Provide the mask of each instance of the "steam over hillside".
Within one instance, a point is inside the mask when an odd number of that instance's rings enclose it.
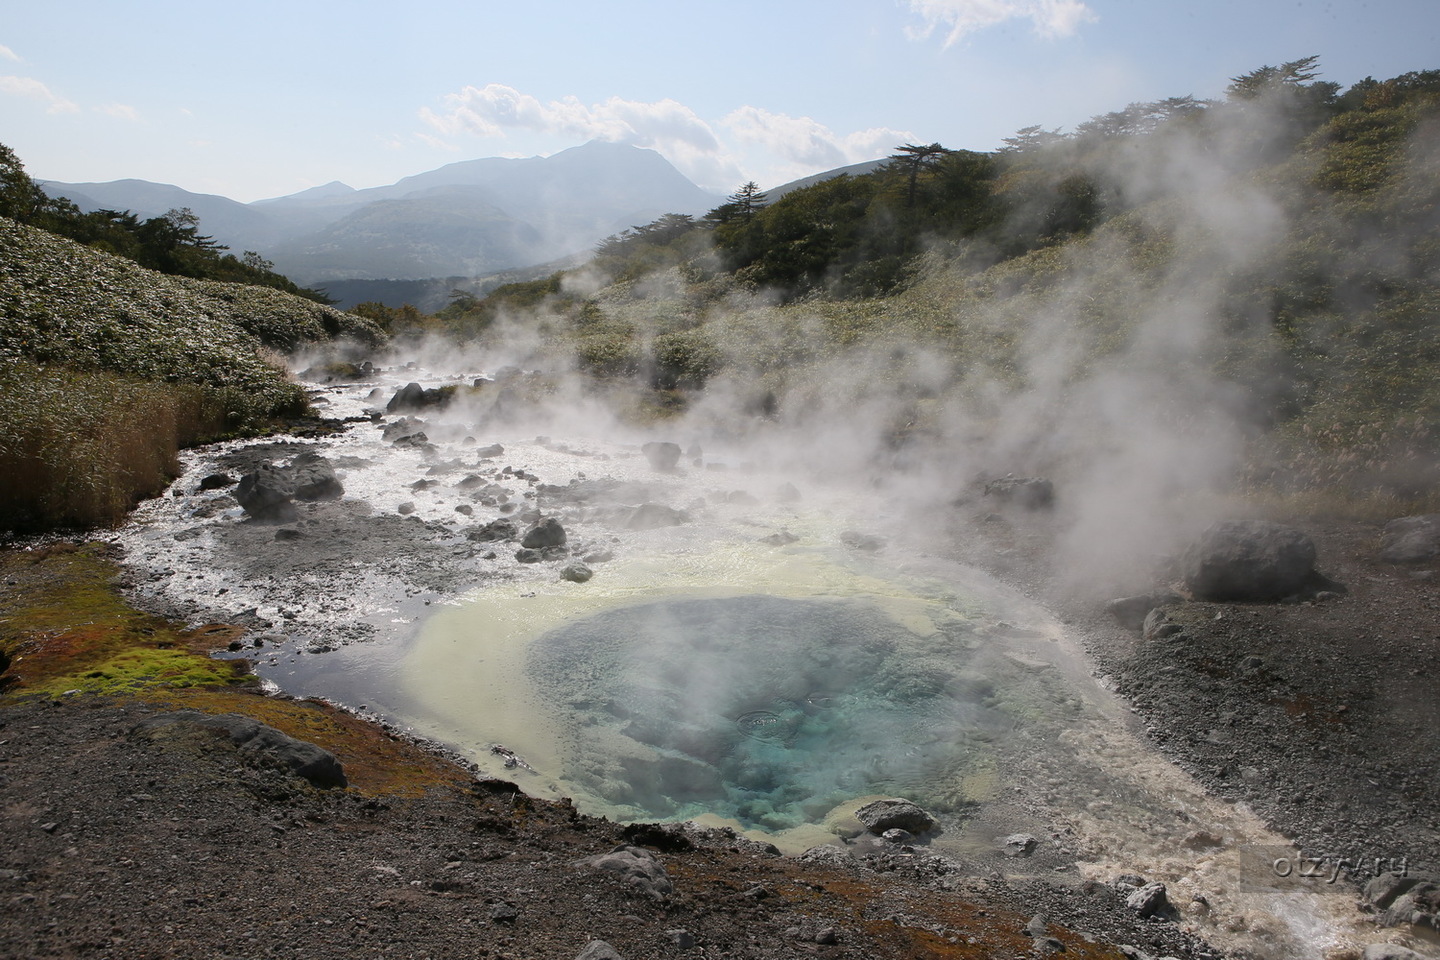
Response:
[[[1029,127],[996,156],[910,145],[877,173],[840,177],[790,192],[775,202],[743,191],[700,223],[676,215],[610,237],[592,264],[444,310],[430,326],[531,367],[566,365],[616,389],[633,386],[680,415],[670,433],[752,444],[755,456],[882,487],[920,511],[974,495],[980,482],[1009,474],[1054,477],[1067,535],[1060,558],[1080,581],[1121,582],[1212,518],[1219,498],[1244,490],[1267,495],[1365,497],[1413,503],[1434,491],[1440,396],[1435,385],[1437,230],[1440,79],[1432,72],[1340,89],[1315,78],[1308,59],[1237,78],[1224,103],[1175,98],[1101,115],[1068,136]]]

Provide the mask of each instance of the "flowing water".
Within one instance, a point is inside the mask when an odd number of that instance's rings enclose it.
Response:
[[[196,480],[224,465],[233,446],[192,453],[174,495],[148,503],[120,536],[141,579],[135,590],[208,616],[259,618],[258,670],[267,681],[296,695],[328,697],[440,741],[536,796],[569,797],[585,812],[625,820],[691,820],[732,826],[793,852],[853,834],[855,807],[878,796],[907,796],[938,815],[942,828],[928,848],[985,869],[1110,879],[1123,872],[1165,881],[1187,924],[1218,944],[1278,956],[1338,955],[1369,939],[1348,890],[1276,876],[1264,866],[1293,850],[1242,805],[1218,802],[1137,733],[1127,710],[1095,679],[1067,631],[1044,610],[981,573],[908,544],[903,513],[880,493],[758,468],[711,436],[673,471],[654,471],[638,447],[646,439],[564,419],[512,428],[478,410],[426,415],[429,448],[397,447],[382,438],[380,421],[275,454],[317,450],[342,467],[345,500],[314,508],[290,541],[250,522],[218,492],[197,492]],[[574,553],[596,556],[588,583],[561,580],[561,562],[518,564],[511,545],[475,541],[464,534],[497,516],[537,510],[564,523]],[[334,415],[357,415],[406,381],[445,382],[410,369],[387,371],[380,384],[324,388]],[[1015,831],[1036,835],[1042,851],[1032,858],[1006,858],[1000,840]],[[636,522],[648,503],[675,526]]]

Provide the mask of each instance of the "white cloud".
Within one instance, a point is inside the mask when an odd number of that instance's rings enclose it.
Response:
[[[546,102],[503,84],[493,83],[482,87],[468,86],[457,93],[446,95],[442,111],[424,108],[419,112],[423,120],[446,137],[468,134],[488,138],[504,138],[513,133],[549,136],[572,140],[602,140],[628,143],[659,151],[692,180],[703,185],[729,184],[739,175],[735,164],[727,155],[713,129],[691,109],[672,99],[644,102],[613,97],[588,106],[574,96]]]
[[[886,156],[896,144],[914,138],[908,133],[878,127],[842,136],[812,118],[787,116],[751,106],[740,107],[718,124],[731,143],[751,147],[744,172],[740,160],[709,123],[684,104],[671,99],[645,102],[614,97],[589,105],[574,97],[546,101],[496,82],[483,87],[469,86],[444,98],[442,109],[421,109],[420,117],[444,139],[467,135],[534,143],[536,136],[573,142],[594,139],[622,142],[658,151],[695,183],[717,192],[726,192],[745,180],[762,178],[779,183],[850,163]],[[440,148],[446,141],[418,133],[420,140]]]
[[[0,77],[0,93],[23,97],[45,103],[49,113],[73,113],[79,111],[79,106],[73,102],[52,92],[45,84],[32,78],[7,75]]]
[[[577,138],[632,142],[645,146],[664,142],[683,143],[702,150],[716,150],[720,147],[710,127],[687,107],[671,99],[647,103],[614,97],[589,107],[573,96],[547,102],[503,84],[493,83],[483,87],[467,86],[461,92],[445,96],[445,109],[438,113],[427,108],[421,110],[422,119],[449,137],[463,132],[484,137],[502,137],[512,130]]]
[[[1081,0],[904,0],[905,4],[922,18],[924,25],[909,32],[912,37],[918,39],[929,38],[938,27],[947,31],[944,43],[948,47],[967,35],[1011,20],[1028,19],[1041,37],[1058,38],[1072,36],[1083,23],[1096,21],[1097,15]]]
[[[139,120],[139,115],[137,110],[133,107],[128,105],[115,103],[98,107],[96,109],[114,118],[134,122]]]
[[[804,173],[812,173],[887,155],[898,144],[914,138],[912,134],[887,128],[872,128],[842,136],[807,116],[797,118],[746,105],[727,116],[723,123],[741,140],[757,144],[778,155]]]
[[[8,46],[0,45],[0,58],[14,62],[21,62],[21,58],[12,50]]]
[[[457,152],[459,147],[442,138],[423,133],[416,133],[415,137],[430,147],[449,152]],[[405,144],[398,138],[393,138],[387,142],[387,146],[396,149],[402,148]]]

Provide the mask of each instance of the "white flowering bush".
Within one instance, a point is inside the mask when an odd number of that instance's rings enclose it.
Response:
[[[172,474],[176,447],[215,437],[260,429],[275,418],[304,412],[305,392],[274,363],[275,351],[339,337],[377,345],[385,336],[371,322],[273,289],[166,276],[51,234],[0,217],[0,394],[6,409],[0,431],[0,529],[35,529],[57,524],[117,523],[136,498],[159,490]]]

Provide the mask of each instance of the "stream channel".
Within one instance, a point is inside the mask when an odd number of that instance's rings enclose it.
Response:
[[[119,533],[136,598],[198,622],[227,621],[251,626],[250,656],[264,682],[295,696],[322,697],[442,744],[537,797],[570,797],[583,812],[624,821],[687,820],[732,828],[796,854],[821,843],[865,851],[884,841],[860,835],[853,811],[875,797],[905,796],[938,816],[940,828],[915,849],[960,860],[975,871],[1108,881],[1127,873],[1165,882],[1184,922],[1217,946],[1299,958],[1334,954],[1374,940],[1347,887],[1278,877],[1270,864],[1296,852],[1243,805],[1217,801],[1143,738],[1128,709],[1097,681],[1078,644],[1048,612],[982,573],[906,542],[914,518],[877,488],[856,489],[726,445],[724,434],[664,425],[649,433],[622,430],[582,402],[533,411],[521,422],[500,415],[506,391],[494,386],[484,404],[415,412],[425,423],[396,428],[400,415],[374,416],[403,384],[467,384],[485,370],[437,371],[411,365],[384,368],[363,384],[307,384],[325,416],[355,418],[347,431],[318,439],[235,442],[189,452],[170,494],[143,504]],[[200,490],[200,479],[317,452],[332,462],[345,486],[343,498],[301,504],[297,521],[279,526],[248,521],[227,488]],[[517,543],[476,538],[487,522],[512,517],[522,533],[537,514],[557,518],[568,533],[565,558],[517,563]],[[652,440],[676,441],[686,451],[674,469],[656,470],[641,448]],[[583,556],[594,577],[582,583],[562,579],[561,569]],[[419,425],[425,439],[392,442]]]

